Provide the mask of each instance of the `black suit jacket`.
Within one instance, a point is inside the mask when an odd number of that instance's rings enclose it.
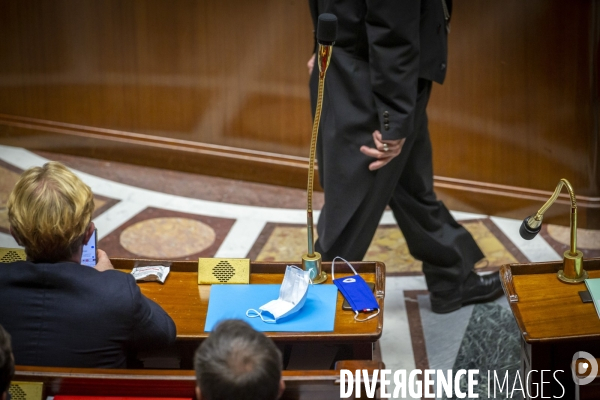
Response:
[[[338,17],[338,32],[333,52],[331,69],[337,69],[342,65],[353,68],[346,71],[347,78],[352,79],[353,73],[368,72],[367,89],[375,104],[380,125],[379,129],[385,140],[401,139],[408,136],[414,129],[413,115],[417,94],[417,80],[421,78],[441,83],[445,80],[447,61],[447,26],[452,6],[451,0],[308,0],[316,33],[318,15],[322,13],[332,13]],[[389,128],[385,128],[384,115],[387,111]],[[326,88],[343,93],[346,88]],[[347,58],[355,60],[352,66],[347,62]],[[444,6],[448,9],[448,21],[444,12]]]
[[[129,274],[114,270],[99,272],[92,268],[70,262],[53,264],[37,264],[25,261],[0,265],[0,324],[12,335],[12,343],[16,364],[23,365],[106,368],[125,368],[127,352],[131,349],[158,348],[174,343],[176,335],[175,324],[160,306],[142,295],[133,277]]]

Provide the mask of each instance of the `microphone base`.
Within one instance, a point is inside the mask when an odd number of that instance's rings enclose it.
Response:
[[[327,280],[327,276],[326,272],[322,271],[320,275],[312,281],[314,285],[315,284],[320,284],[326,281]]]
[[[571,255],[568,249],[563,255],[563,269],[559,270],[557,274],[559,280],[566,283],[576,284],[582,282],[588,278],[588,273],[583,268],[583,254],[581,251],[577,251],[576,255]]]
[[[302,257],[302,265],[303,269],[307,271],[311,271],[311,274],[315,276],[312,280],[312,284],[319,284],[325,282],[327,278],[326,272],[322,271],[321,263],[322,259],[320,253],[314,252],[313,257],[305,253]]]

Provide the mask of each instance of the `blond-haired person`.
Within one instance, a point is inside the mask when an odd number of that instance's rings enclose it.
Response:
[[[9,197],[7,205],[11,233],[17,242],[26,249],[27,260],[0,265],[0,323],[13,335],[13,351],[17,365],[33,365],[106,368],[123,368],[127,366],[127,358],[137,349],[169,346],[175,341],[176,331],[173,321],[160,306],[142,295],[132,276],[113,269],[107,254],[98,249],[98,263],[93,269],[80,264],[82,248],[95,230],[91,220],[94,207],[92,192],[75,174],[59,162],[50,162],[41,167],[30,168],[22,174]]]

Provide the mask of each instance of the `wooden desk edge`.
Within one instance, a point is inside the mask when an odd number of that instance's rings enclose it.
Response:
[[[135,263],[139,261],[156,263],[158,264],[166,262],[170,263],[172,271],[197,273],[198,269],[198,261],[192,261],[144,260],[138,259],[116,258],[110,258],[115,269],[128,271],[132,269]],[[375,274],[375,287],[374,291],[375,295],[378,299],[385,299],[385,286],[386,268],[384,263],[379,261],[361,261],[350,263],[356,268],[359,273],[363,272]],[[250,273],[266,273],[273,272],[273,269],[279,267],[281,268],[288,265],[294,265],[301,268],[301,262],[256,262],[250,261]],[[345,263],[336,263],[337,271],[343,273],[351,273],[352,271],[347,267]],[[322,262],[322,270],[328,273],[328,280],[331,276],[331,262]]]
[[[111,369],[79,368],[27,366],[17,365],[15,371],[14,381],[26,379],[31,382],[37,379],[45,381],[49,379],[63,379],[74,378],[79,379],[118,380],[191,381],[196,382],[195,370],[161,370]],[[365,360],[342,360],[335,363],[335,369],[329,370],[283,370],[282,375],[285,380],[294,380],[319,379],[330,380],[334,378],[338,379],[341,369],[354,370],[358,369],[367,370],[371,375],[374,369],[385,369],[385,364],[379,361]]]

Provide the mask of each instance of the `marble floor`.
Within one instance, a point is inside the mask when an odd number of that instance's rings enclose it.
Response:
[[[19,148],[0,146],[0,247],[18,247],[8,232],[6,201],[9,193],[22,170],[53,160],[61,161],[71,168],[94,191],[96,207],[94,217],[99,237],[99,247],[113,257],[192,259],[200,257],[238,257],[256,260],[297,260],[305,251],[305,191],[104,161],[87,158],[29,151]],[[503,297],[492,304],[469,306],[448,315],[436,315],[431,312],[428,295],[420,264],[410,256],[404,239],[389,210],[381,218],[379,228],[365,258],[385,262],[387,270],[384,329],[380,343],[384,362],[389,369],[445,369],[472,364],[474,359],[481,368],[515,369],[518,358],[518,338],[513,318]],[[504,263],[559,260],[569,244],[569,230],[565,227],[547,224],[533,241],[524,241],[517,232],[522,221],[470,213],[453,212],[454,217],[470,231],[487,258],[476,267],[483,273],[496,270]],[[600,257],[600,231],[579,229],[578,246],[589,257]],[[323,193],[315,193],[314,207],[317,211],[323,204]],[[487,348],[472,346],[473,341],[487,343]],[[492,345],[501,338],[506,345],[501,348]]]

